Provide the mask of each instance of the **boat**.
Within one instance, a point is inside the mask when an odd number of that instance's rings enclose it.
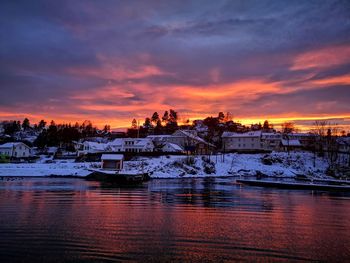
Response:
[[[148,173],[140,173],[124,172],[116,170],[108,170],[97,168],[98,169],[90,168],[92,169],[87,169],[92,172],[85,178],[88,180],[94,180],[113,183],[124,184],[139,184],[149,179],[149,177]]]
[[[96,180],[106,182],[122,184],[139,184],[149,179],[148,173],[141,173],[123,170],[124,155],[120,154],[103,154],[101,157],[101,168],[92,168],[88,169],[91,173],[85,179],[92,180]]]
[[[296,182],[289,182],[277,181],[265,180],[243,179],[237,179],[237,183],[253,186],[268,187],[270,187],[288,189],[312,190],[329,191],[346,191],[346,192],[350,191],[350,185],[346,184],[332,184],[318,183],[310,182],[306,183]]]

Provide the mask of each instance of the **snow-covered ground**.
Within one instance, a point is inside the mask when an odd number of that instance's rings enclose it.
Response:
[[[53,175],[58,176],[82,176],[82,177],[86,176],[91,173],[87,170],[91,165],[91,163],[84,163],[62,162],[56,162],[54,163],[31,163],[9,164],[0,164],[0,176],[49,176]]]
[[[141,157],[136,160],[124,162],[124,172],[149,172],[152,178],[170,178],[193,177],[224,176],[245,175],[256,175],[257,172],[271,176],[284,176],[289,177],[298,174],[312,175],[316,177],[324,177],[327,164],[323,159],[317,157],[314,168],[314,158],[313,154],[305,152],[296,152],[289,155],[286,153],[258,154],[225,154],[225,156],[211,156],[209,160],[207,156],[197,156],[193,157],[179,156]],[[53,161],[53,163],[44,163],[48,160],[42,160],[38,163],[4,164],[0,164],[0,176],[48,176],[52,175],[63,176],[87,176],[90,172],[86,170],[97,163],[76,163],[68,161]]]
[[[257,171],[269,176],[284,176],[289,177],[297,174],[312,175],[316,177],[324,177],[327,166],[327,162],[320,158],[316,158],[314,167],[314,158],[313,154],[305,152],[291,153],[288,156],[288,153],[273,153],[268,155],[264,154],[225,154],[225,156],[210,156],[210,164],[200,156],[194,157],[194,162],[186,156],[164,156],[156,158],[142,158],[143,161],[135,161],[125,162],[125,169],[128,170],[150,172],[152,178],[196,177],[219,176],[250,175],[256,175]],[[272,164],[264,164],[261,160],[265,157],[265,159],[271,160]],[[204,167],[209,166],[208,170]]]

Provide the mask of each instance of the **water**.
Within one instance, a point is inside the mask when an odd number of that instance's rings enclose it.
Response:
[[[249,261],[348,261],[350,257],[350,195],[305,191],[268,189],[253,187],[244,187],[234,184],[234,179],[190,179],[152,180],[141,187],[131,188],[114,188],[95,182],[90,182],[79,179],[55,178],[27,178],[10,181],[0,180],[0,262],[70,262],[151,261],[159,262],[176,261],[182,262],[186,261],[217,262],[240,260]]]

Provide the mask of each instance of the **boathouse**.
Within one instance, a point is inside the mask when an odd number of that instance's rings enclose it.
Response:
[[[124,157],[122,154],[102,154],[101,159],[101,167],[102,169],[115,170],[121,170],[123,169],[123,165]]]

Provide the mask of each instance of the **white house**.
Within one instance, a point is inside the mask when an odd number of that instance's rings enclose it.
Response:
[[[223,150],[228,151],[257,151],[264,150],[262,145],[261,142],[261,131],[249,131],[251,132],[241,133],[229,132],[225,132],[222,134]]]
[[[9,142],[11,143],[6,143],[2,145],[0,145],[0,154],[3,155],[7,156],[11,158],[26,158],[31,156],[31,148],[25,144],[21,142]]]
[[[154,145],[151,139],[149,138],[118,138],[107,144],[110,151],[117,152],[153,152],[154,150]]]

